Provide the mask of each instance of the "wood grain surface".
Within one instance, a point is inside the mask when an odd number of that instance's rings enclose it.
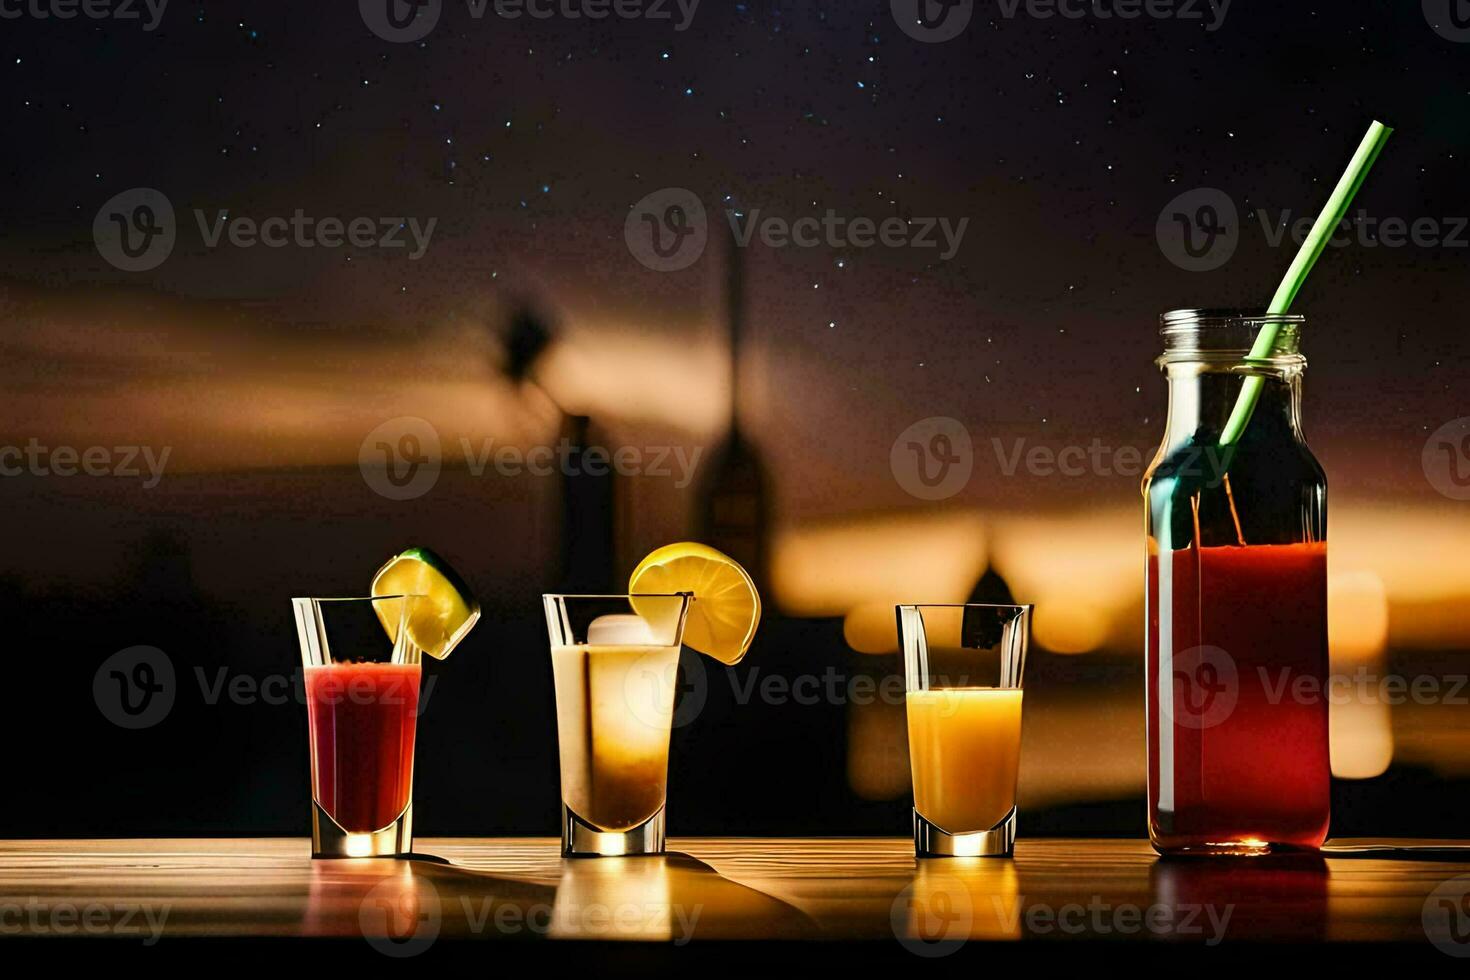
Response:
[[[1391,943],[1448,953],[1470,953],[1470,869],[1451,852],[1385,853],[1309,859],[1159,860],[1143,840],[1022,840],[1013,859],[915,859],[908,839],[672,839],[667,857],[562,860],[553,839],[423,839],[419,861],[311,861],[305,839],[0,841],[0,935],[51,939],[124,938],[149,946],[169,939],[346,938],[401,954],[443,940],[643,940],[677,947],[719,940],[813,940],[869,941],[931,954],[969,941],[1097,941],[1210,946],[1261,942]]]

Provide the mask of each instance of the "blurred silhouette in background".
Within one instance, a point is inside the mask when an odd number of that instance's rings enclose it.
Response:
[[[729,346],[730,396],[728,429],[722,441],[712,452],[705,482],[701,485],[697,507],[696,538],[732,556],[749,571],[760,589],[769,583],[769,540],[771,516],[770,481],[758,450],[742,431],[740,416],[742,335],[745,329],[745,268],[743,251],[731,232],[726,248],[725,317]]]
[[[561,514],[558,588],[568,594],[602,594],[616,592],[617,529],[615,525],[616,474],[606,459],[588,459],[588,454],[608,444],[602,429],[589,416],[562,411],[563,417],[557,440],[568,447],[560,477]],[[537,364],[555,339],[553,329],[526,304],[513,312],[505,340],[507,378],[516,383],[536,383]],[[538,384],[545,397],[561,407],[549,390]]]

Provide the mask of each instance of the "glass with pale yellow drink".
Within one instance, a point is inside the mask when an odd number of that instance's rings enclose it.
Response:
[[[664,807],[666,792],[668,760],[679,646],[592,643],[552,647],[552,659],[556,690],[562,796],[566,807],[602,832],[625,832],[646,822]]]
[[[665,811],[670,742],[674,719],[680,653],[683,645],[729,666],[739,662],[751,647],[760,618],[760,597],[749,574],[727,555],[698,542],[679,542],[654,550],[633,569],[626,595],[543,595],[555,688],[562,808],[562,849],[564,856],[595,857],[661,854],[665,848]]]
[[[690,600],[689,595],[589,596],[546,595],[544,603],[550,637],[555,690],[563,815],[563,852],[569,855],[659,854],[664,848],[664,822],[668,761],[679,656]]]
[[[914,797],[914,832],[917,856],[1010,855],[1014,844],[1023,698],[1022,681],[1031,606],[965,604],[897,606],[899,634],[905,660],[907,726]]]

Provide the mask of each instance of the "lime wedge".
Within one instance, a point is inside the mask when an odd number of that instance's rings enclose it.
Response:
[[[410,548],[391,559],[374,575],[371,588],[372,596],[404,595],[418,597],[410,600],[392,600],[373,604],[391,640],[397,641],[396,630],[401,618],[401,602],[408,601],[407,629],[411,640],[425,653],[438,659],[445,659],[476,623],[481,615],[480,606],[461,577],[438,555],[426,548]]]

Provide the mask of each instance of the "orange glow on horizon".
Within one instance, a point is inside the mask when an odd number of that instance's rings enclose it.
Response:
[[[799,616],[842,616],[849,645],[860,652],[881,653],[896,650],[892,606],[897,602],[963,602],[986,565],[986,553],[1018,601],[1036,604],[1032,635],[1038,646],[1059,653],[1082,653],[1105,649],[1142,652],[1143,538],[1136,510],[1112,509],[1046,515],[946,510],[851,518],[781,532],[775,541],[774,590],[784,610]],[[1470,649],[1470,620],[1462,612],[1470,596],[1470,565],[1457,557],[1470,552],[1470,516],[1447,508],[1385,510],[1369,503],[1335,504],[1329,547],[1330,582],[1334,591],[1332,634],[1335,654],[1362,655],[1387,648]]]
[[[897,645],[893,606],[897,602],[957,602],[965,600],[984,571],[986,524],[974,511],[944,510],[856,517],[776,533],[773,543],[771,569],[772,590],[780,607],[792,615],[806,617],[845,616],[863,609],[849,624],[857,648],[869,652],[893,652]]]
[[[1383,582],[1375,573],[1364,571],[1338,571],[1329,578],[1329,636],[1332,674],[1338,693],[1329,700],[1332,776],[1347,779],[1368,779],[1383,774],[1394,760],[1394,741],[1390,706],[1378,697],[1372,682],[1387,675],[1386,641],[1388,636],[1389,604]],[[1360,688],[1360,677],[1371,682],[1367,690]]]

